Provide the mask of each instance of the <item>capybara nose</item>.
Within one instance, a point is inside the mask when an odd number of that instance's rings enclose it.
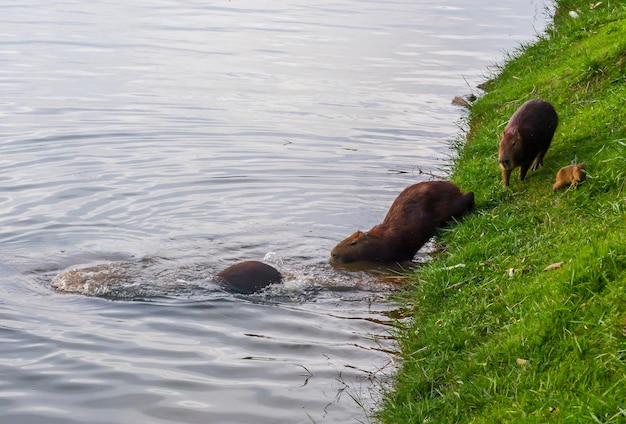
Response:
[[[510,159],[506,159],[506,158],[504,159],[499,159],[499,162],[503,168],[508,169],[511,165],[511,163]]]

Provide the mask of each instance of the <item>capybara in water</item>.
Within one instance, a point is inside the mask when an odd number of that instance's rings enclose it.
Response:
[[[502,181],[504,186],[509,186],[511,170],[520,166],[520,181],[524,180],[528,170],[531,166],[533,171],[539,169],[543,164],[543,158],[550,145],[558,123],[558,116],[553,106],[544,100],[536,99],[525,102],[511,117],[504,131],[499,144],[499,163],[502,169]]]
[[[253,293],[262,289],[272,284],[282,282],[282,276],[276,269],[269,265],[258,261],[245,261],[233,265],[225,269],[216,275],[213,279],[224,287],[235,292],[247,294]]]
[[[567,185],[574,186],[586,179],[585,166],[584,162],[579,164],[574,164],[561,168],[557,173],[556,178],[556,182],[553,186],[553,191],[556,191],[561,188]]]
[[[455,218],[460,218],[464,213],[474,211],[474,193],[470,192],[463,194],[455,183],[444,181],[420,182],[403,190],[393,203],[381,224],[375,226],[366,232],[358,231],[335,246],[331,252],[331,262],[335,264],[344,264],[360,261],[388,263],[407,261],[412,259],[417,251],[445,224]]]

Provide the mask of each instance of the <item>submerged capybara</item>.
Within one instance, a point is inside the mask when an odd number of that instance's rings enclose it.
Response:
[[[526,102],[516,110],[506,126],[499,144],[499,163],[502,170],[502,184],[508,187],[512,170],[520,166],[520,182],[525,179],[528,169],[532,167],[533,172],[543,166],[543,158],[550,145],[558,123],[558,116],[553,106],[544,100],[537,99]]]
[[[464,213],[474,211],[474,193],[470,192],[463,194],[455,183],[444,181],[420,182],[403,190],[393,203],[381,224],[375,226],[366,232],[358,231],[335,246],[331,252],[331,263],[336,264],[345,264],[359,261],[389,263],[407,261],[412,259],[417,251],[431,238],[435,235],[436,231],[454,218],[460,218]]]
[[[225,288],[240,293],[248,294],[256,292],[272,284],[278,283],[282,283],[282,276],[276,269],[269,265],[258,261],[244,261],[233,265],[225,269],[216,275],[213,279]]]
[[[553,191],[556,191],[561,188],[567,185],[573,186],[577,186],[578,184],[586,179],[585,166],[584,162],[579,164],[574,164],[567,166],[563,167],[557,172],[555,185],[554,183],[553,187]]]

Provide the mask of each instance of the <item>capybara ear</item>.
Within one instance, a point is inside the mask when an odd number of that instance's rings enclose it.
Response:
[[[349,245],[352,246],[356,246],[359,242],[366,241],[368,237],[368,233],[359,230],[353,235],[353,239]]]

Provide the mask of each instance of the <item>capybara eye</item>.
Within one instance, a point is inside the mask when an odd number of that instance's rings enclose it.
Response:
[[[350,246],[356,246],[357,245],[357,241],[354,241],[350,243]]]

